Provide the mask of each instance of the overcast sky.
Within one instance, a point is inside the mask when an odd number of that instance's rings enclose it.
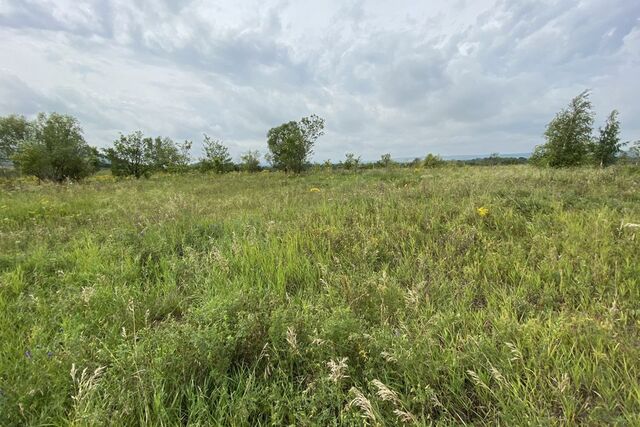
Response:
[[[624,139],[640,139],[640,0],[472,0],[313,0],[221,0],[217,1],[163,0],[0,0],[0,115],[15,113],[31,116],[40,111],[67,113],[79,117],[89,143],[105,148],[120,133],[141,129],[147,134],[194,140],[194,154],[199,155],[203,132],[224,139],[235,157],[249,149],[259,149],[264,155],[268,128],[314,113],[326,118],[327,134],[317,142],[315,160],[341,160],[346,152],[354,152],[369,160],[389,152],[395,157],[424,156],[428,151],[445,155],[528,152],[541,141],[545,124],[574,96],[586,88],[592,89],[598,127],[612,108],[620,109]]]

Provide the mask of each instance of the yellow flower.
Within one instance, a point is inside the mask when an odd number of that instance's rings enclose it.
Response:
[[[489,213],[489,209],[485,207],[480,207],[476,209],[477,214],[481,217],[486,217]]]
[[[308,191],[313,192],[321,192],[321,190],[319,188],[315,187],[312,188]]]

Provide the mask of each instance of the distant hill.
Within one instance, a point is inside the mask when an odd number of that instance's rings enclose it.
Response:
[[[476,155],[458,155],[440,156],[445,160],[458,160],[463,161],[488,158],[492,156],[492,154],[478,154]],[[497,157],[502,158],[530,158],[532,153],[497,153]],[[392,159],[395,161],[400,162],[411,162],[416,157],[400,157]],[[376,162],[380,159],[376,159],[374,160],[368,160],[364,163]]]

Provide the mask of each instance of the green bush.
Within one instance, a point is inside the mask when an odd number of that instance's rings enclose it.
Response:
[[[16,165],[23,174],[33,175],[42,180],[50,180],[60,182],[67,180],[78,180],[86,177],[96,171],[98,161],[97,150],[93,149],[85,142],[82,129],[76,119],[70,116],[53,113],[49,115],[42,113],[30,124],[28,132],[24,135],[25,139],[19,141],[13,159]]]

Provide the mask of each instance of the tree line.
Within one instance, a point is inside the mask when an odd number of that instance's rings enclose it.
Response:
[[[254,172],[262,170],[259,151],[250,150],[240,156],[240,163],[233,162],[228,149],[221,140],[203,134],[203,156],[194,165],[190,153],[193,144],[191,140],[178,143],[167,137],[147,137],[140,131],[120,135],[109,148],[101,150],[91,146],[85,140],[82,129],[77,119],[69,115],[40,113],[33,121],[19,115],[0,116],[0,166],[12,164],[23,174],[35,176],[40,179],[61,182],[67,180],[80,180],[94,173],[102,167],[109,167],[114,176],[146,177],[155,172],[184,172],[195,169],[205,172],[224,173],[236,170]],[[316,140],[324,134],[325,121],[316,114],[297,121],[290,121],[268,131],[267,138],[268,153],[265,157],[273,169],[299,173],[306,168]]]
[[[190,153],[192,141],[177,143],[167,137],[148,137],[140,131],[120,135],[109,148],[100,150],[87,144],[78,120],[70,115],[39,113],[33,121],[19,115],[0,116],[0,167],[11,163],[23,174],[35,176],[40,179],[60,182],[85,178],[103,167],[109,167],[114,176],[146,177],[155,172],[179,173],[196,169],[204,172],[223,173],[234,171],[256,172],[262,169],[259,152],[251,150],[241,155],[239,163],[234,163],[228,149],[221,140],[203,134],[203,155],[194,165]],[[497,155],[466,161],[445,161],[437,155],[429,154],[423,159],[417,158],[403,166],[434,168],[447,164],[492,165],[530,163],[540,166],[561,167],[588,165],[606,167],[616,162],[621,156],[623,144],[620,139],[620,124],[617,111],[613,110],[596,136],[593,131],[594,115],[589,91],[584,91],[570,102],[569,106],[558,113],[545,129],[545,144],[536,147],[531,158],[502,158]],[[290,121],[267,131],[267,152],[265,158],[273,169],[298,173],[310,166],[309,159],[318,138],[324,134],[325,120],[314,114],[296,121]],[[388,168],[401,165],[392,159],[390,154],[383,154],[378,162],[364,164],[355,153],[347,153],[344,160],[335,165],[328,160],[322,165],[326,168],[352,170],[374,167]],[[636,142],[627,154],[640,159],[640,143]]]

